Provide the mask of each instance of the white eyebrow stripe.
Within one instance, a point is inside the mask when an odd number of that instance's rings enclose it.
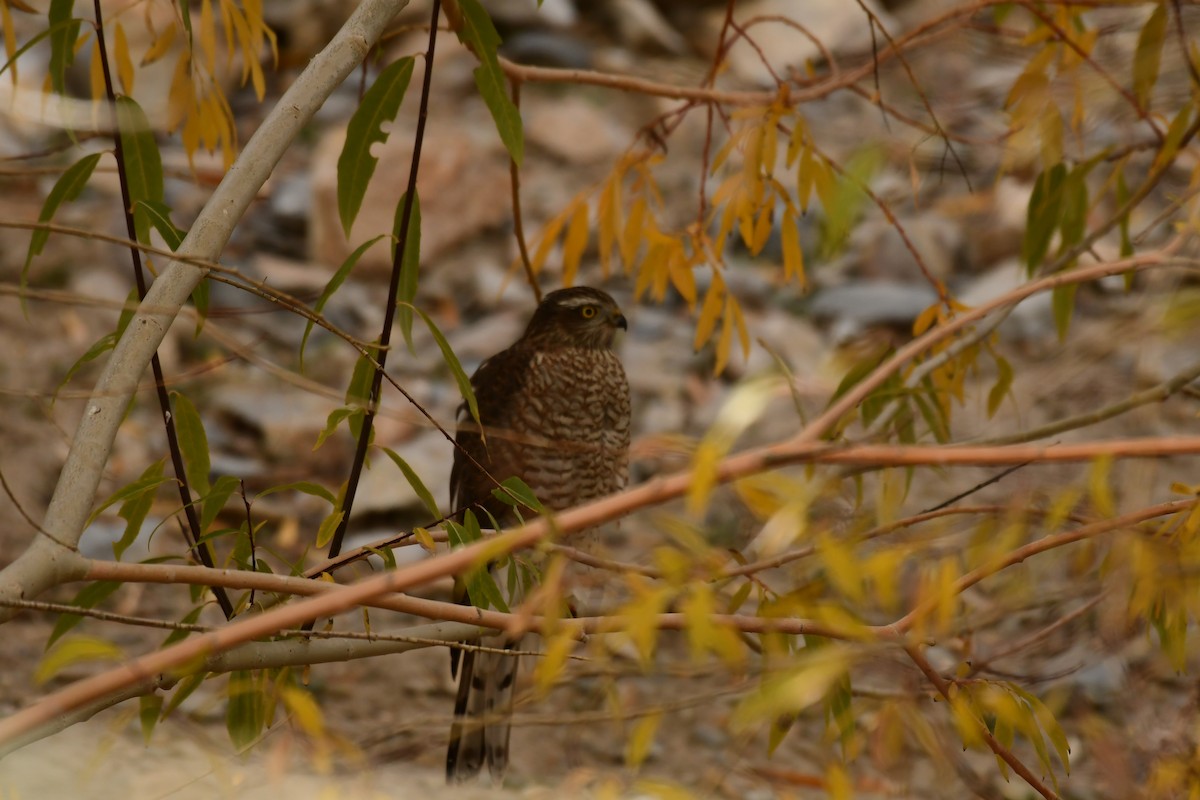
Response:
[[[579,296],[567,298],[558,303],[563,307],[573,308],[587,305],[595,305],[599,304],[599,299],[587,296]]]

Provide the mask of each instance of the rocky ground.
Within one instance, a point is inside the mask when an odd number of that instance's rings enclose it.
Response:
[[[673,781],[699,796],[758,798],[815,796],[824,723],[819,713],[804,716],[772,759],[762,733],[734,733],[729,718],[743,680],[714,668],[692,668],[682,636],[665,635],[659,667],[645,675],[618,649],[611,663],[582,662],[570,684],[520,708],[508,788],[443,791],[440,772],[453,689],[442,649],[314,668],[307,677],[326,717],[328,753],[277,725],[248,758],[235,756],[224,732],[220,681],[202,689],[143,746],[130,703],[0,761],[0,797],[239,797],[557,797],[632,785],[623,762],[637,709],[668,709],[642,773],[648,781]],[[777,243],[758,258],[734,251],[727,280],[744,306],[756,346],[721,378],[712,378],[712,349],[693,351],[694,317],[681,301],[636,301],[627,276],[603,276],[590,254],[582,278],[613,291],[631,321],[622,349],[635,399],[634,477],[645,478],[683,465],[677,442],[706,432],[736,382],[786,362],[808,417],[822,409],[864,341],[902,337],[935,296],[884,214],[868,206],[839,252],[822,252],[819,213],[803,221],[809,284],[780,285]],[[959,145],[960,166],[928,135],[886,119],[861,97],[842,92],[805,108],[830,155],[847,160],[869,143],[881,143],[872,189],[890,202],[927,265],[968,305],[995,297],[1024,280],[1018,258],[1033,174],[1026,166],[997,177],[1003,97],[1021,66],[1018,50],[970,31],[911,54],[911,67],[943,126],[980,142]],[[348,436],[311,451],[354,366],[354,352],[318,329],[309,340],[302,375],[296,358],[304,320],[218,283],[203,336],[181,317],[161,349],[166,375],[203,411],[215,473],[241,476],[250,492],[297,479],[338,486],[353,455]],[[441,38],[420,184],[423,224],[419,304],[434,316],[468,371],[519,334],[532,306],[531,291],[514,270],[507,161],[472,82],[473,58],[446,35]],[[1014,368],[1013,400],[988,420],[983,401],[995,375],[986,370],[970,380],[978,398],[956,412],[955,438],[964,442],[1081,413],[1165,380],[1194,362],[1194,329],[1171,312],[1188,294],[1175,278],[1149,276],[1129,295],[1116,283],[1081,290],[1070,340],[1058,341],[1048,298],[1031,298],[1001,328],[999,346]],[[1195,686],[1168,667],[1147,635],[1106,630],[1102,613],[1094,623],[1049,637],[1035,659],[1003,661],[1006,670],[1053,689],[1058,712],[1073,724],[1073,798],[1132,798],[1149,757],[1186,743],[1195,715]],[[33,535],[13,505],[37,520],[50,496],[96,366],[85,367],[53,403],[49,398],[79,354],[115,323],[112,309],[37,301],[25,308],[0,295],[0,461],[12,498],[0,497],[0,563],[16,557]],[[695,84],[721,20],[722,4],[622,0],[609,14],[569,0],[529,2],[492,3],[510,55],[564,67],[593,67]],[[309,302],[350,250],[336,217],[336,163],[358,92],[354,79],[335,96],[282,164],[235,235],[222,263]],[[529,148],[521,179],[526,227],[531,231],[602,178],[643,127],[674,103],[597,88],[529,84],[521,95]],[[1019,798],[1028,791],[1001,778],[990,755],[962,752],[947,738],[944,761],[923,757],[870,769],[856,796]],[[130,289],[126,255],[110,245],[56,235],[32,268],[31,285],[118,304]],[[400,397],[388,394],[375,441],[400,452],[446,504],[450,446]],[[426,522],[418,498],[388,465],[375,464],[358,491],[350,546]],[[54,617],[26,612],[5,626],[0,658],[0,714],[44,693],[31,679]],[[350,243],[390,227],[395,194],[407,175],[416,100],[415,84],[388,141]],[[318,3],[310,14],[269,2],[284,35],[284,65],[264,106],[235,99],[246,137],[346,3]],[[369,340],[379,328],[388,257],[376,247],[324,310],[333,323]],[[442,424],[451,425],[458,394],[429,335],[417,329],[415,355],[396,353],[391,372]],[[696,111],[675,131],[658,177],[664,195],[685,222],[696,208],[704,113]],[[101,493],[123,486],[165,451],[152,394],[144,392],[124,425]],[[1167,434],[1194,429],[1196,401],[1184,395],[1059,440]],[[804,21],[847,65],[869,57],[871,41],[856,4],[829,0]],[[318,502],[278,495],[256,504],[279,553],[299,558],[323,511]],[[1171,481],[1194,483],[1194,459],[1117,466],[1122,509],[1161,501]],[[57,222],[122,235],[115,175],[100,171],[80,199],[58,212]],[[1048,496],[1086,475],[1086,466],[1021,470],[973,497],[979,504]],[[0,220],[33,220],[55,175],[0,169]],[[169,203],[183,226],[197,213],[211,189],[192,178],[177,140],[162,140]],[[914,481],[905,510],[928,508],[995,475],[996,469],[961,469]],[[1084,589],[1048,575],[1034,602],[1000,634],[1013,637],[1062,611]],[[178,618],[187,600],[161,588],[124,587],[110,603],[120,613]],[[655,511],[628,519],[612,554],[636,562],[662,537]],[[775,440],[798,426],[792,397],[782,391],[742,444]],[[60,134],[16,119],[0,136],[0,156],[45,150]],[[1112,97],[1097,90],[1092,135],[1123,142],[1135,126]],[[922,684],[910,665],[885,655],[859,681],[914,692]],[[879,11],[894,36],[931,17],[946,3],[914,0]],[[0,228],[0,281],[17,284],[29,233]],[[157,646],[163,633],[90,622],[87,631],[112,638],[133,655]],[[754,530],[748,518],[715,511],[707,527],[712,540],[742,548]],[[127,560],[179,552],[174,525],[148,526]],[[879,74],[883,95],[912,115],[923,107],[903,72],[893,66]],[[721,85],[753,88],[765,80],[757,54],[739,47]],[[85,554],[107,558],[124,521],[102,514],[84,537]],[[769,59],[812,57],[772,34],[759,41]],[[1139,26],[1121,20],[1105,57],[1118,63]],[[1187,180],[1181,173],[1137,216],[1140,229]],[[425,34],[415,30],[391,39],[389,54],[413,53]],[[395,633],[414,621],[376,613],[371,630]],[[631,719],[597,718],[613,697]],[[757,14],[784,13],[782,1],[754,0]],[[967,600],[982,618],[992,602],[981,592]],[[404,20],[418,24],[427,4],[414,1]],[[832,502],[833,515],[852,507],[849,495]],[[200,156],[199,173],[210,176],[217,165]]]

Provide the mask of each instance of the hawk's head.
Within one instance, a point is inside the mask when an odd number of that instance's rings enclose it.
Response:
[[[627,322],[619,307],[610,295],[600,290],[583,286],[557,290],[546,295],[533,316],[524,334],[524,338],[535,338],[548,345],[607,348],[611,346],[617,329],[627,329]]]

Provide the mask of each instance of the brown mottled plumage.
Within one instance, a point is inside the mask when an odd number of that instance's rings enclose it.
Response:
[[[521,478],[548,509],[562,510],[617,491],[626,485],[630,423],[630,397],[624,369],[611,347],[617,328],[624,329],[627,323],[615,302],[607,293],[587,287],[575,287],[546,294],[519,341],[482,363],[471,379],[487,444],[465,408],[461,408],[450,484],[452,505],[459,509],[473,507],[486,525],[487,511],[502,525],[516,521],[511,508],[491,495],[496,483],[514,476]],[[448,781],[459,782],[477,775],[486,763],[493,780],[500,781],[507,766],[511,710],[518,658],[499,654],[465,651],[452,650],[452,673],[457,672],[459,683],[446,765]],[[517,643],[505,640],[499,646],[515,647]]]

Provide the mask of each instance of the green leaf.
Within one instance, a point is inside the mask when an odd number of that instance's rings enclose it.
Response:
[[[158,694],[146,694],[139,697],[139,719],[144,743],[148,745],[151,740],[153,732],[161,716],[164,701],[162,696]]]
[[[375,346],[368,346],[365,353],[360,353],[355,365],[345,396],[345,401],[348,406],[367,407],[370,402],[371,393],[376,367],[376,354],[377,350]]]
[[[196,673],[182,678],[168,701],[164,706],[162,713],[163,720],[171,713],[204,682],[205,673]]]
[[[170,217],[170,208],[163,202],[155,200],[143,199],[134,202],[135,208],[141,211],[150,225],[159,233],[170,250],[176,251],[187,233],[175,226]]]
[[[1088,191],[1086,182],[1087,166],[1080,166],[1070,172],[1062,185],[1062,208],[1060,228],[1061,234],[1060,251],[1064,251],[1081,242],[1086,227],[1088,204]]]
[[[192,633],[186,630],[174,630],[163,640],[162,649],[184,639]],[[195,607],[179,622],[190,625],[195,624],[203,611],[207,604],[202,604]]]
[[[499,135],[511,158],[520,167],[523,156],[523,131],[520,113],[506,92],[506,81],[497,59],[497,48],[501,40],[492,22],[478,0],[460,0],[459,5],[462,15],[462,25],[458,33],[459,39],[474,51],[481,64],[474,71],[476,85],[495,122]]]
[[[1130,234],[1130,215],[1127,211],[1119,221],[1120,243],[1120,258],[1127,258],[1133,255],[1134,250]],[[1128,202],[1130,195],[1124,175],[1123,163],[1117,169],[1115,195],[1115,200],[1118,207],[1123,207]],[[1126,275],[1126,290],[1131,289],[1134,272],[1130,271]]]
[[[161,475],[155,476],[143,477],[123,487],[108,498],[92,512],[88,519],[87,524],[91,523],[106,509],[116,503],[123,502],[140,494],[152,491],[162,484],[171,481],[171,479]],[[158,462],[161,468],[162,461]]]
[[[1159,72],[1162,50],[1167,27],[1167,16],[1166,3],[1158,3],[1140,32],[1133,60],[1132,81],[1133,92],[1142,107],[1148,110],[1151,96]]]
[[[66,79],[67,73],[74,59],[75,49],[81,20],[72,17],[74,0],[51,0],[48,16],[50,31],[51,52],[49,62],[49,71],[52,87],[55,93],[62,95],[67,94]]]
[[[83,158],[64,171],[47,196],[38,217],[40,223],[50,223],[58,209],[63,203],[75,200],[89,180],[102,154],[96,153]],[[51,232],[47,230],[35,230],[32,235],[24,266],[22,270],[20,284],[22,291],[26,287],[29,269],[34,258],[42,252]]]
[[[61,641],[44,655],[34,672],[34,679],[37,684],[43,684],[66,669],[78,663],[98,660],[109,661],[121,661],[125,659],[122,650],[112,642],[94,637],[76,636]]]
[[[134,100],[126,96],[118,96],[115,105],[123,157],[136,233],[138,240],[144,243],[149,242],[150,214],[147,209],[157,208],[164,202],[164,187],[161,157],[153,131],[144,112]]]
[[[331,506],[337,503],[335,495],[326,488],[315,483],[306,481],[300,481],[267,488],[256,494],[255,500],[279,492],[293,490],[325,499]]]
[[[987,415],[989,419],[993,417],[1005,398],[1010,392],[1014,376],[1013,370],[1010,363],[1002,357],[996,355],[997,378],[995,383],[989,391],[987,405]]]
[[[438,505],[420,477],[400,455],[391,449],[385,447],[383,449],[401,471],[411,487],[429,512],[435,519],[440,516]]]
[[[356,408],[340,407],[331,412],[328,416],[325,426],[318,436],[318,439],[314,445],[313,450],[319,449],[323,444],[336,430],[339,424],[344,420],[354,415],[361,416],[365,412],[360,408]]]
[[[119,561],[123,554],[139,535],[146,517],[152,506],[155,492],[147,491],[131,496],[123,502],[118,513],[120,517],[127,521],[125,530],[120,540],[113,544],[114,558]],[[139,482],[157,481],[163,477],[163,461],[159,460],[147,468],[139,478]]]
[[[1069,284],[1056,287],[1052,291],[1052,311],[1060,341],[1065,341],[1069,328],[1071,318],[1073,311],[1075,294],[1079,284]]]
[[[69,604],[84,609],[92,609],[116,591],[122,584],[115,581],[97,581],[86,586],[76,594],[75,598]],[[63,613],[59,617],[46,643],[47,650],[64,634],[68,632],[82,621],[83,616],[78,614]]]
[[[420,230],[421,222],[419,196],[414,192],[409,224],[407,228],[403,254],[401,258],[396,312],[401,331],[410,353],[414,353],[412,338],[413,315],[412,306],[416,295],[419,273]],[[396,208],[393,234],[398,245],[401,232],[403,210],[407,200],[407,191],[400,199]]]
[[[494,577],[484,563],[473,567],[463,573],[461,579],[466,588],[471,604],[482,609],[492,608],[508,613],[508,608]],[[465,512],[463,524],[447,521],[446,526],[449,542],[452,548],[459,548],[481,539],[482,533],[474,513],[469,510]]]
[[[224,507],[228,499],[240,486],[240,480],[236,477],[229,475],[222,475],[216,481],[209,492],[201,500],[200,528],[201,532],[206,531]]]
[[[314,313],[319,315],[328,301],[349,276],[360,258],[370,247],[383,238],[382,234],[368,240],[356,248],[344,261],[328,282],[313,308]],[[306,324],[299,351],[300,369],[303,373],[305,347],[315,322],[311,319],[307,319]]]
[[[472,418],[479,424],[479,413],[476,399],[469,379],[446,339],[429,316],[414,305],[413,309],[423,319],[438,345],[445,362],[450,369],[462,396],[467,404]]]
[[[1033,275],[1040,265],[1048,250],[1053,234],[1059,226],[1061,218],[1062,184],[1067,174],[1067,168],[1060,162],[1050,169],[1039,174],[1032,192],[1027,211],[1027,225],[1022,248],[1023,258],[1026,262],[1028,274]]]
[[[502,481],[500,488],[492,490],[493,496],[508,505],[514,507],[520,505],[539,514],[544,512],[544,506],[537,498],[531,488],[519,477],[513,476]]]
[[[346,140],[337,163],[337,197],[339,217],[348,238],[378,160],[370,151],[373,143],[386,141],[389,133],[382,131],[382,124],[395,118],[411,79],[414,66],[414,58],[410,56],[399,60],[386,67],[368,90],[348,123]]]
[[[240,751],[252,745],[258,738],[266,723],[266,695],[254,673],[246,671],[234,671],[229,678],[228,693],[229,697],[226,718],[227,730],[234,745]]]
[[[210,490],[209,476],[211,468],[207,438],[200,416],[191,401],[184,395],[178,392],[172,392],[174,420],[180,449],[188,482],[198,496],[205,496]]]
[[[317,549],[324,548],[332,539],[344,516],[344,511],[340,509],[336,509],[327,515],[320,525],[317,533],[316,544]]]
[[[54,400],[56,401],[58,393],[67,385],[78,371],[104,353],[114,348],[119,336],[115,333],[107,333],[98,340],[82,355],[74,362],[56,388],[54,392]]]

